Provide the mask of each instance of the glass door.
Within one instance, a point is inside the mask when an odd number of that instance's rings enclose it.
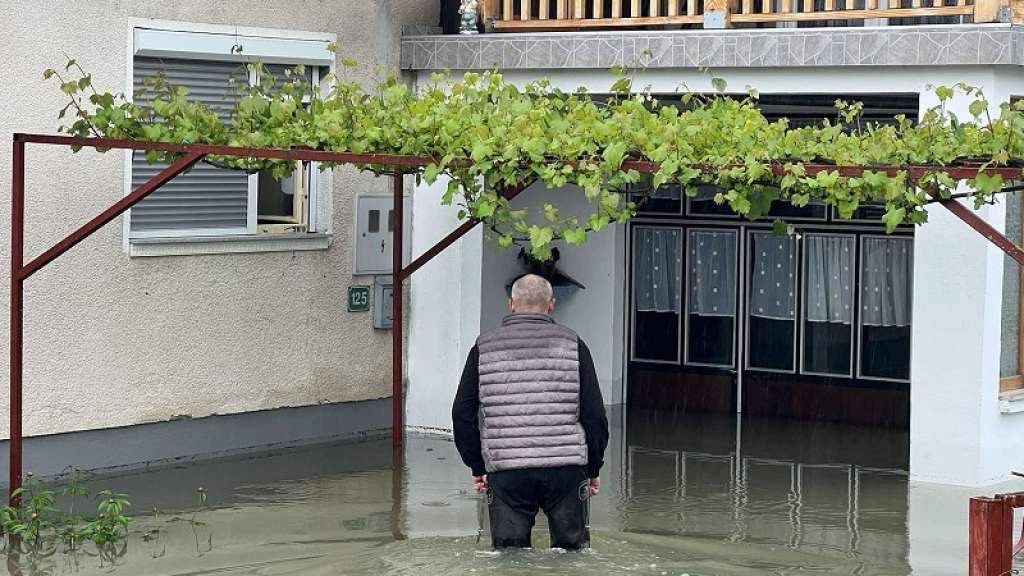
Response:
[[[746,332],[743,340],[740,402],[744,415],[835,421],[902,428],[909,424],[910,328],[913,238],[905,234],[883,236],[869,228],[814,226],[799,234],[776,236],[770,230],[753,228],[747,232],[744,313]]]
[[[739,227],[672,223],[634,224],[632,228],[631,295],[632,312],[629,387],[629,403],[634,405],[703,412],[726,412],[736,410],[736,380],[739,357],[738,335],[741,328],[739,266],[743,238]]]

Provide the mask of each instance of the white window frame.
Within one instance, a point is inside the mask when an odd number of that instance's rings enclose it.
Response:
[[[141,56],[236,62],[259,61],[270,64],[301,64],[313,67],[313,83],[322,91],[327,90],[320,82],[319,68],[328,68],[332,74],[336,68],[336,57],[327,47],[338,40],[336,34],[265,28],[241,27],[162,20],[130,18],[126,73],[126,97],[132,99],[134,80],[134,57]],[[249,175],[247,225],[245,229],[201,229],[131,233],[131,210],[126,212],[123,219],[123,249],[130,255],[148,256],[152,255],[312,249],[326,249],[330,244],[331,218],[319,218],[320,195],[332,193],[333,177],[330,171],[321,174],[314,162],[306,166],[307,175],[301,179],[305,194],[304,208],[306,220],[305,231],[288,234],[278,225],[262,228],[258,223],[258,175]],[[125,153],[124,195],[132,193],[132,152]],[[235,53],[233,49],[238,43],[245,47],[242,54]],[[217,240],[224,240],[224,246],[218,246]],[[154,242],[166,245],[166,249],[160,248]]]
[[[680,235],[680,248],[683,252],[683,285],[679,288],[685,292],[686,256],[686,228],[681,225],[660,225],[656,222],[638,222],[630,226],[629,236],[630,240],[629,256],[630,292],[630,353],[629,357],[630,361],[651,364],[658,364],[678,366],[682,364],[684,343],[684,335],[685,293],[681,299],[679,317],[677,321],[678,329],[678,336],[676,344],[676,357],[672,360],[665,360],[647,359],[638,355],[636,348],[636,302],[637,286],[635,270],[635,255],[633,251],[635,244],[636,234],[639,229],[673,229],[678,231]]]
[[[685,264],[684,298],[683,307],[684,316],[683,353],[683,365],[688,366],[715,368],[729,371],[735,370],[738,364],[739,343],[738,332],[743,319],[740,317],[743,300],[741,293],[741,277],[740,263],[745,247],[743,241],[742,226],[735,227],[689,226],[686,230],[686,236],[684,244]],[[722,232],[731,234],[735,237],[736,245],[736,255],[733,264],[735,270],[736,286],[732,332],[731,336],[732,346],[730,364],[719,364],[690,361],[689,346],[690,339],[689,328],[689,307],[691,275],[689,259],[691,255],[691,233],[702,231]]]
[[[788,374],[797,374],[799,367],[799,353],[800,311],[801,257],[801,243],[793,237],[795,263],[793,273],[793,290],[795,294],[793,323],[794,327],[792,361],[793,368],[789,370],[755,367],[751,365],[750,359],[752,347],[750,336],[751,332],[750,327],[752,315],[751,301],[753,289],[753,273],[752,264],[754,260],[753,250],[755,244],[753,240],[755,235],[773,235],[772,229],[752,228],[747,230],[746,247],[747,260],[740,280],[748,290],[745,300],[744,362],[744,370],[749,371]]]
[[[273,217],[263,224],[259,223],[258,199],[259,193],[259,174],[250,174],[248,178],[248,198],[249,208],[247,216],[247,233],[264,235],[269,234],[317,232],[316,214],[316,199],[318,195],[317,176],[319,172],[319,163],[297,161],[293,181],[293,215],[297,214],[295,220],[284,220]],[[313,66],[311,70],[311,84],[315,87],[320,86],[320,66]],[[259,82],[255,72],[250,72],[250,83]],[[305,105],[311,100],[308,95],[302,100]]]
[[[858,297],[856,316],[856,369],[857,379],[866,380],[910,384],[912,375],[912,363],[908,357],[908,377],[905,379],[865,375],[863,371],[863,331],[864,325],[862,315],[862,310],[859,300],[863,283],[864,251],[864,246],[866,238],[879,238],[889,240],[896,239],[909,242],[912,258],[915,245],[913,236],[877,234],[861,234],[858,243],[857,281]],[[913,298],[913,269],[908,280],[908,287],[911,292],[911,303]],[[911,352],[913,349],[912,329],[911,331]],[[911,316],[911,329],[913,326],[913,317]]]
[[[857,336],[856,326],[859,316],[856,309],[858,292],[853,293],[854,303],[854,308],[850,326],[851,342],[849,353],[849,363],[850,368],[848,373],[829,373],[806,370],[806,327],[807,305],[806,300],[808,275],[806,267],[806,252],[805,245],[801,242],[800,250],[799,271],[801,284],[799,293],[800,303],[799,373],[805,375],[845,379],[849,380],[855,379],[857,358],[855,353],[857,348],[855,340]],[[859,276],[856,268],[859,264],[859,256],[857,252],[859,245],[856,234],[837,232],[810,232],[803,235],[803,238],[814,236],[826,236],[852,238],[854,250],[851,261],[855,268],[853,277],[855,285],[850,288],[859,291]]]

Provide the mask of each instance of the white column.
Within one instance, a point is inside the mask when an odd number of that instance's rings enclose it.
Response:
[[[982,482],[980,466],[981,424],[985,395],[994,396],[998,380],[999,302],[1001,295],[1001,262],[983,237],[939,205],[929,209],[929,223],[918,228],[915,239],[911,381],[910,473],[912,479],[953,484],[976,485]],[[979,214],[990,219],[992,210],[984,209]]]
[[[912,480],[974,486],[987,485],[1007,478],[1010,468],[1024,462],[1024,420],[999,413],[998,399],[1003,253],[976,231],[937,204],[929,209],[929,222],[916,230],[915,249],[911,413],[910,473]],[[1005,221],[1005,205],[998,204],[976,212],[1001,231]],[[972,99],[958,97],[951,108],[963,122],[971,118],[966,109]],[[998,102],[993,75],[989,76],[983,87],[993,102]],[[922,93],[921,111],[935,102],[933,93]]]
[[[408,390],[406,400],[407,425],[412,428],[446,432],[451,430],[451,405],[467,355],[479,331],[480,315],[480,246],[482,235],[479,227],[448,248],[412,275],[410,282],[408,357]],[[422,184],[415,187],[413,194],[412,258],[417,257],[458,226],[457,207],[441,205],[441,197],[447,185],[447,179],[441,178],[433,185]]]

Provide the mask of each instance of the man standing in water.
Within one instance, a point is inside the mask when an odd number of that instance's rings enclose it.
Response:
[[[465,464],[472,469],[472,482],[479,493],[487,490],[493,546],[498,549],[531,546],[531,532],[538,509],[543,509],[548,519],[552,546],[574,551],[589,546],[586,500],[600,489],[599,473],[608,441],[608,423],[590,351],[573,331],[555,323],[551,316],[555,303],[551,286],[545,278],[530,274],[516,280],[508,304],[510,312],[498,328],[479,337],[467,360],[452,410],[455,443]]]

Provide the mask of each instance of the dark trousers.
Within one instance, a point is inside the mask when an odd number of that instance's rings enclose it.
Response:
[[[552,547],[575,551],[589,546],[589,534],[587,522],[589,492],[587,470],[579,465],[567,467],[524,469],[495,472],[488,475],[489,492],[488,497],[492,542],[495,549],[526,547],[531,547],[531,533],[538,510],[543,510],[548,519]]]

